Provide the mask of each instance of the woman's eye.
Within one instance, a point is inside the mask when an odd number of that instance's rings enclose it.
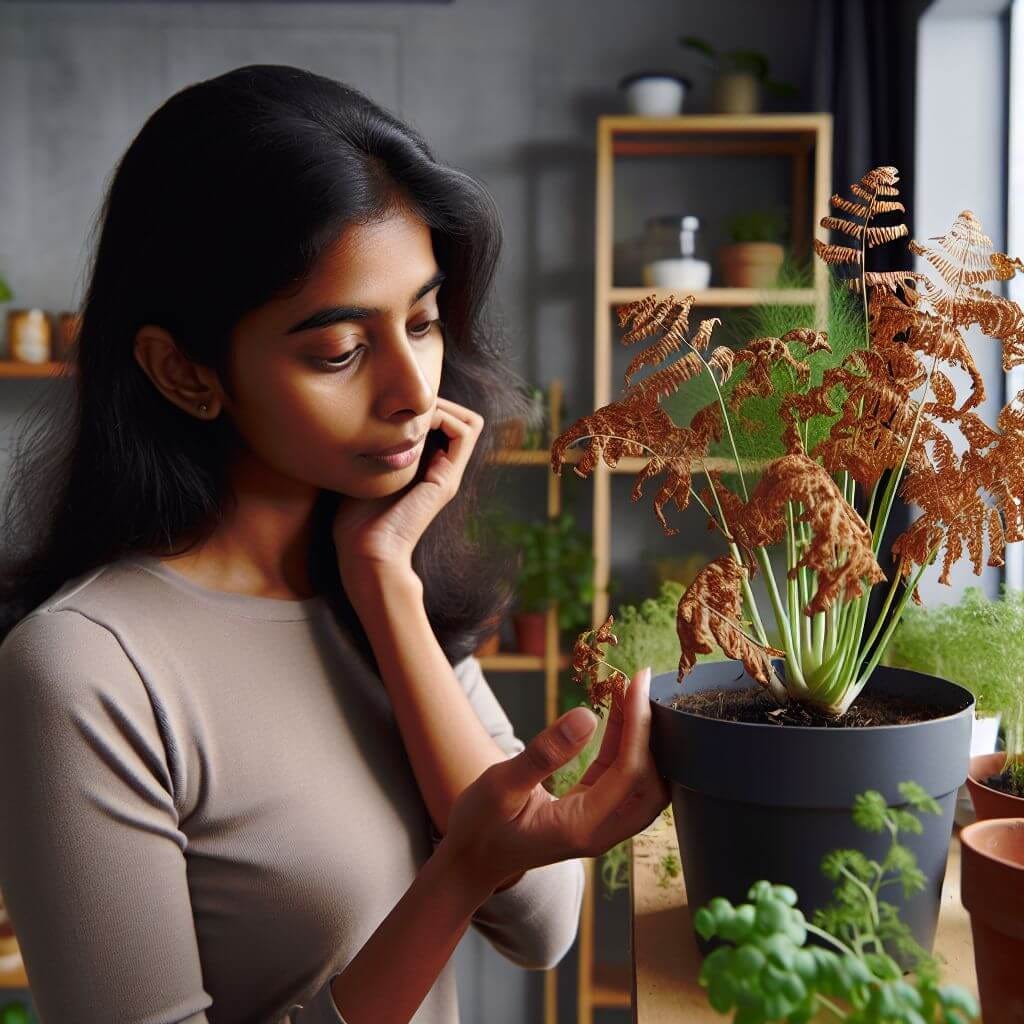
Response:
[[[442,324],[442,322],[439,317],[421,324],[411,330],[413,334],[418,337],[424,337],[430,330],[433,326]]]
[[[323,370],[338,370],[347,368],[353,363],[358,355],[367,346],[361,345],[338,357],[329,358],[323,357],[312,357],[312,364]],[[410,333],[417,338],[423,338],[427,336],[435,325],[443,327],[443,322],[439,317],[420,324],[410,329]]]
[[[360,353],[365,346],[359,346],[341,356],[333,358],[313,357],[312,362],[317,366],[324,369],[341,369],[345,368],[355,361],[355,357]]]

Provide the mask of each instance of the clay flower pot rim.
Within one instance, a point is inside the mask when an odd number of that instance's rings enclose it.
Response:
[[[742,722],[702,715],[676,707],[670,707],[668,703],[660,700],[655,696],[654,685],[655,680],[677,675],[676,670],[670,670],[652,677],[650,702],[661,706],[677,714],[685,715],[691,718],[708,720],[724,726],[754,729],[784,730],[788,732],[836,731],[843,727],[829,726],[787,725],[781,726],[764,723]],[[925,727],[932,723],[957,716],[974,703],[974,696],[966,688],[946,680],[942,680],[963,693],[969,700],[959,709],[921,721],[901,724],[891,724],[855,727],[858,732],[869,732],[883,730],[901,730]],[[739,670],[741,674],[746,674],[740,665]],[[751,685],[756,685],[755,681],[751,679]],[[670,697],[674,698],[676,694],[672,693]],[[901,669],[898,671],[913,671]]]
[[[980,846],[975,840],[985,832],[994,831],[1024,830],[1024,817],[1014,817],[1010,818],[995,818],[979,820],[962,828],[959,835],[961,844],[968,847],[976,854],[992,861],[1020,871],[1024,871],[1024,861],[1012,860],[998,855]]]
[[[1024,797],[989,786],[975,773],[974,764],[984,759],[1002,758],[993,762],[994,771],[988,771],[985,776],[1001,773],[1005,765],[1006,759],[1005,751],[997,751],[989,754],[976,755],[970,759],[968,773],[968,777],[974,784],[983,789],[1006,799],[1020,801],[1024,807]],[[1012,819],[985,819],[989,820],[1014,820]],[[1014,760],[1020,760],[1024,755],[1020,755]]]

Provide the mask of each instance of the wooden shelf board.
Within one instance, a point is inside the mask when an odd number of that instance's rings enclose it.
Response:
[[[502,672],[527,671],[542,671],[545,667],[545,658],[541,656],[511,652],[500,652],[478,658],[483,670]],[[560,655],[558,659],[559,668],[567,668],[569,664],[569,659],[567,655]]]
[[[27,976],[23,966],[14,970],[0,971],[0,990],[5,989],[28,989],[28,983]]]
[[[729,114],[683,114],[668,116],[655,116],[624,114],[602,115],[598,117],[598,128],[618,134],[641,133],[677,134],[697,133],[785,135],[791,133],[815,134],[832,121],[831,113],[807,112],[745,115]]]
[[[6,359],[0,359],[0,378],[19,379],[48,378],[57,375],[71,374],[75,372],[74,364],[65,362],[28,363]]]
[[[814,288],[794,289],[768,289],[715,287],[701,290],[675,289],[631,286],[627,287],[613,287],[608,290],[609,301],[613,306],[641,300],[649,295],[653,294],[662,300],[673,294],[680,298],[690,294],[694,295],[696,306],[725,306],[740,307],[758,305],[798,305],[815,306],[816,294]]]

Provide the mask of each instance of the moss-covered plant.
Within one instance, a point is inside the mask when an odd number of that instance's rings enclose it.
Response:
[[[838,849],[824,856],[821,870],[836,883],[833,902],[816,913],[811,923],[796,906],[798,897],[794,889],[760,880],[749,889],[748,902],[736,906],[718,897],[696,912],[693,925],[704,940],[719,939],[724,942],[704,959],[699,978],[713,1008],[722,1013],[734,1012],[734,1024],[760,1024],[772,1021],[806,1022],[826,1010],[832,1019],[861,1024],[957,1024],[976,1019],[979,1011],[973,996],[963,988],[941,985],[938,961],[914,940],[908,926],[900,920],[897,908],[883,898],[886,887],[898,885],[906,897],[922,890],[926,882],[912,851],[900,841],[902,835],[922,832],[921,815],[942,813],[936,802],[917,783],[905,782],[898,787],[909,808],[888,806],[880,793],[870,790],[856,797],[852,814],[857,826],[874,833],[888,833],[891,842],[883,861],[874,861],[856,849]],[[906,978],[896,955],[911,965],[912,974]],[[812,934],[823,944],[806,945]]]

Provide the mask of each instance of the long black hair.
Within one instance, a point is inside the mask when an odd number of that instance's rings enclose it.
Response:
[[[241,438],[226,414],[206,422],[189,415],[159,393],[133,356],[135,332],[147,322],[166,328],[189,359],[216,369],[223,387],[232,395],[228,366],[230,331],[245,312],[299,288],[323,249],[349,224],[374,222],[400,206],[413,211],[430,228],[435,257],[448,276],[437,297],[446,341],[439,395],[479,411],[486,422],[457,492],[423,534],[413,556],[431,626],[451,663],[469,653],[511,607],[512,553],[489,545],[485,551],[469,528],[496,476],[486,463],[501,421],[528,414],[522,381],[506,361],[506,342],[486,310],[501,245],[500,216],[486,187],[470,175],[436,161],[422,136],[354,88],[296,67],[251,64],[186,87],[151,114],[115,168],[92,231],[88,280],[66,380],[54,380],[14,446],[3,508],[3,563],[0,572],[0,637],[69,579],[130,553],[189,551],[219,523],[229,492],[228,466],[241,450]],[[315,503],[309,577],[376,669],[372,651],[342,587],[330,527],[340,495],[323,489]],[[432,430],[415,479],[419,479],[442,437]]]

